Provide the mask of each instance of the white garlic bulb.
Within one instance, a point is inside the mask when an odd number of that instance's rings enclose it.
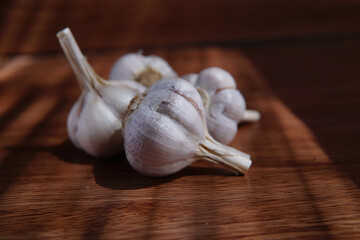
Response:
[[[227,167],[239,173],[245,173],[251,165],[250,156],[235,149],[221,144],[213,139],[209,134],[206,126],[205,113],[201,97],[195,88],[185,80],[178,78],[166,78],[155,83],[152,87],[142,94],[134,98],[131,103],[124,121],[124,147],[127,158],[131,166],[140,173],[150,176],[164,176],[177,172],[197,160],[207,160]]]
[[[110,72],[109,80],[133,80],[138,82],[148,87],[149,87],[159,80],[163,78],[170,77],[176,77],[177,75],[174,71],[165,60],[160,57],[152,55],[148,56],[144,56],[140,53],[131,53],[123,56],[118,59],[113,66]]]
[[[236,83],[233,77],[226,71],[217,67],[203,69],[199,74],[187,74],[182,77],[196,87],[202,98],[205,108],[207,125],[210,135],[216,140],[224,144],[229,144],[235,136],[237,132],[237,126],[240,121],[255,121],[259,120],[260,116],[259,112],[252,110],[246,110],[246,105],[245,100],[239,90],[237,90]]]
[[[98,157],[106,157],[118,154],[123,150],[123,141],[122,130],[123,119],[129,104],[132,98],[146,89],[143,85],[132,81],[107,81],[98,76],[94,71],[83,55],[76,42],[70,30],[67,28],[58,33],[57,36],[65,54],[79,82],[82,92],[80,97],[70,111],[67,122],[67,128],[70,139],[77,147],[82,149],[89,154]]]

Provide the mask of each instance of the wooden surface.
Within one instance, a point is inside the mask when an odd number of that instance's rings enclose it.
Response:
[[[335,37],[346,35],[360,34],[360,2],[356,0],[285,0],[229,0],[225,1],[217,0],[199,0],[195,1],[187,0],[134,0],[130,1],[118,0],[104,0],[100,2],[95,0],[73,0],[69,1],[55,0],[1,0],[0,5],[0,53],[28,53],[50,51],[58,51],[58,44],[55,37],[56,32],[65,27],[70,27],[77,38],[83,49],[110,49],[116,47],[137,47],[142,48],[156,45],[169,46],[188,45],[210,43],[225,43],[229,44],[241,42],[248,43],[270,41]]]
[[[160,45],[160,38],[141,39],[132,46],[129,36],[118,44],[99,36],[89,37],[90,26],[80,31],[85,24],[81,19],[70,20],[66,17],[71,5],[64,7],[58,1],[13,1],[4,3],[9,11],[2,15],[1,36],[16,34],[11,37],[23,45],[19,48],[5,44],[2,37],[0,47],[2,54],[0,65],[0,239],[314,239],[360,239],[360,80],[360,39],[357,34],[360,25],[355,14],[356,4],[349,1],[332,1],[333,5],[319,2],[308,10],[300,8],[298,14],[302,11],[314,17],[314,26],[310,28],[304,19],[295,23],[284,8],[278,8],[279,18],[290,19],[282,28],[287,30],[279,33],[274,22],[268,32],[275,40],[270,40],[264,35],[257,35],[261,41],[248,39],[246,43],[235,37],[232,29],[221,28],[227,35],[223,40],[208,27],[192,41],[187,39],[173,41],[171,36],[161,40],[171,45]],[[150,178],[139,175],[128,164],[124,156],[111,159],[94,159],[77,149],[69,142],[66,130],[67,114],[80,93],[74,76],[53,35],[57,26],[70,22],[79,28],[74,33],[86,50],[89,61],[101,76],[107,77],[112,64],[122,54],[143,48],[146,54],[154,54],[164,57],[179,74],[199,71],[208,66],[224,67],[237,79],[238,87],[244,94],[249,108],[261,110],[262,118],[258,123],[241,125],[232,146],[252,155],[253,165],[246,176],[235,176],[229,170],[204,162],[199,162],[174,175],[163,178]],[[48,4],[58,2],[52,7],[59,10],[54,24],[24,10],[26,3],[35,6],[28,11],[37,13],[39,8],[52,15]],[[20,36],[16,16],[28,13],[34,26]],[[190,30],[182,29],[179,34],[198,30],[196,26],[201,26],[201,17],[209,13],[202,9]],[[339,9],[338,25],[333,25],[332,18],[323,12],[327,9]],[[89,20],[95,11],[92,4],[87,9],[74,8],[73,12],[89,13]],[[288,5],[307,6],[311,1],[289,1]],[[114,3],[110,1],[96,7],[106,12]],[[44,35],[29,42],[31,29]],[[266,9],[261,1],[255,1],[253,9]],[[165,14],[165,10],[178,5],[165,4],[158,12]],[[134,2],[132,9],[139,16],[145,16]],[[194,17],[185,4],[178,8]],[[230,23],[239,16],[234,13],[228,16]],[[100,21],[100,25],[116,18],[110,14],[107,20]],[[237,5],[251,6],[251,1],[243,1]],[[150,0],[148,7],[158,4],[163,2]],[[238,28],[251,37],[251,30]],[[209,4],[209,12],[215,12],[214,5]],[[254,18],[250,11],[243,19]],[[222,13],[218,13],[213,21],[221,19]],[[84,2],[78,0],[73,2],[81,7]],[[155,13],[142,5],[150,15]],[[269,1],[271,6],[282,1]],[[213,2],[225,9],[229,6]],[[293,31],[297,37],[289,39]],[[10,22],[15,26],[6,28]],[[43,24],[47,24],[47,29],[42,29]],[[249,28],[259,29],[250,24]]]

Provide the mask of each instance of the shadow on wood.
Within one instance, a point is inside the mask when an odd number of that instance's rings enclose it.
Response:
[[[104,187],[117,190],[126,190],[146,188],[166,183],[174,180],[175,179],[190,175],[232,175],[238,177],[230,170],[220,167],[214,166],[213,168],[209,167],[189,166],[177,173],[164,177],[149,177],[142,175],[134,170],[129,164],[126,159],[125,153],[115,157],[109,158],[95,158],[88,155],[84,152],[73,145],[69,139],[64,141],[64,142],[57,146],[37,146],[25,145],[12,147],[12,146],[5,147],[5,150],[7,150],[15,152],[32,153],[44,151],[49,152],[54,155],[59,159],[66,162],[76,164],[93,164],[93,172],[96,183],[101,186]]]

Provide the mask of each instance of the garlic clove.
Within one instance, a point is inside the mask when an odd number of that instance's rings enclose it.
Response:
[[[138,53],[131,53],[123,56],[116,61],[110,71],[109,79],[112,80],[134,80],[134,77],[138,75],[138,73],[146,70],[147,66],[145,59],[145,58],[142,54]]]
[[[130,116],[124,129],[125,149],[126,155],[129,162],[135,170],[145,175],[154,176],[164,176],[176,172],[190,164],[193,160],[188,156],[192,155],[197,144],[196,138],[199,137],[188,133],[178,124],[173,122],[173,120],[146,107],[141,107]]]
[[[146,62],[148,66],[149,67],[159,72],[162,76],[162,78],[173,77],[177,77],[177,75],[176,73],[164,59],[158,56],[152,55],[148,55],[150,56],[145,57]]]
[[[133,80],[142,84],[149,87],[159,80],[166,77],[176,77],[177,75],[175,72],[165,60],[160,57],[152,55],[148,56],[144,56],[140,53],[131,53],[123,56],[117,60],[111,69],[109,79],[114,80]]]
[[[98,91],[101,96],[103,101],[112,108],[119,118],[123,118],[124,117],[129,104],[136,95],[145,91],[146,87],[136,82],[130,81],[109,81],[106,85],[98,86]]]
[[[245,101],[242,95],[232,89],[225,89],[220,91],[213,96],[211,100],[211,104],[210,109],[206,117],[208,127],[210,135],[215,139],[220,142],[224,144],[230,143],[237,133],[238,127],[237,128],[238,122],[242,119],[245,108]]]
[[[67,122],[67,128],[70,140],[78,147],[82,149],[90,155],[98,157],[107,157],[119,154],[123,149],[122,124],[125,113],[132,98],[136,95],[143,92],[146,88],[142,85],[136,82],[130,81],[124,81],[110,82],[105,80],[98,76],[84,57],[73,36],[70,30],[67,28],[58,33],[57,36],[67,58],[77,78],[82,91],[81,95],[70,111]]]
[[[224,144],[229,144],[235,136],[237,132],[237,126],[240,121],[255,121],[260,119],[260,112],[253,110],[246,110],[246,105],[245,100],[239,90],[237,90],[235,79],[226,71],[217,67],[203,69],[199,74],[188,74],[184,76],[184,79],[193,84],[197,89],[202,98],[206,113],[207,124],[209,132],[214,139]]]
[[[210,116],[213,114],[221,114],[234,121],[235,122],[239,122],[242,118],[246,108],[245,100],[241,94],[237,91],[233,89],[225,89],[216,93],[211,99],[211,103]]]
[[[76,134],[78,130],[78,125],[80,114],[81,114],[84,103],[84,95],[82,94],[78,100],[76,102],[71,109],[67,119],[67,131],[70,139],[74,145],[78,148],[82,148],[80,143]]]
[[[98,157],[107,157],[119,154],[122,150],[123,138],[121,129],[122,125],[122,119],[117,117],[117,113],[113,112],[99,96],[91,92],[87,94],[86,93],[84,101],[86,103],[83,107],[81,114],[78,121],[78,128],[76,132],[77,141],[80,143],[81,148],[91,155]]]
[[[235,80],[231,75],[231,74],[224,70],[220,68],[216,67],[211,67],[203,70],[199,73],[197,83],[197,87],[205,90],[211,94],[213,94],[217,91],[224,89],[236,89],[236,84]]]
[[[205,113],[201,98],[196,89],[189,83],[179,78],[168,78],[160,80],[156,83],[146,92],[132,100],[125,118],[123,127],[125,152],[130,165],[136,170],[144,175],[155,176],[164,176],[177,172],[197,160],[206,160],[229,167],[239,173],[245,173],[251,165],[250,156],[234,149],[223,145],[211,138],[207,130],[205,117]]]

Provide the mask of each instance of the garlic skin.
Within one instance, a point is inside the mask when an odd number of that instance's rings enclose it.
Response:
[[[70,30],[67,28],[58,33],[57,36],[67,58],[77,78],[82,91],[81,95],[70,111],[67,121],[67,128],[69,137],[73,144],[93,156],[98,157],[108,157],[116,155],[123,151],[123,140],[122,131],[123,119],[131,99],[136,95],[146,90],[145,86],[132,81],[116,81],[110,82],[103,79],[96,74],[81,52]]]
[[[104,102],[100,97],[92,92],[82,94],[82,95],[78,100],[71,110],[67,122],[68,134],[74,145],[93,156],[100,157],[106,157],[118,154],[122,150],[117,146],[123,142],[121,129],[122,125],[122,122]]]
[[[237,91],[236,82],[229,72],[217,67],[211,67],[203,70],[198,74],[188,74],[183,76],[183,78],[196,87],[202,98],[204,104],[208,129],[211,136],[216,140],[223,144],[228,144],[232,141],[236,134],[238,129],[237,126],[240,121],[245,121],[244,116],[249,121],[257,121],[260,115],[257,111],[251,110],[246,110],[246,101],[238,89]]]
[[[176,73],[165,60],[160,57],[152,55],[148,56],[144,56],[140,53],[131,53],[123,56],[118,59],[114,64],[110,72],[109,79],[112,80],[133,80],[142,84],[149,87],[159,80],[163,78],[170,77],[177,77]]]
[[[67,121],[67,127],[69,138],[78,148],[82,149],[89,154],[96,157],[110,157],[118,154],[123,151],[123,145],[122,126],[125,113],[132,98],[136,95],[144,91],[145,87],[134,82],[119,81],[114,84],[104,85],[100,85],[95,88],[97,90],[84,90],[80,97],[70,111]]]
[[[209,134],[206,127],[205,112],[201,98],[197,91],[191,84],[180,78],[166,78],[157,82],[146,92],[141,95],[134,98],[130,104],[123,128],[125,153],[130,164],[134,169],[143,174],[149,176],[165,176],[176,172],[184,168],[193,162],[199,160],[207,160],[227,167],[232,169],[238,173],[245,173],[251,165],[250,156],[234,149],[216,142]]]

